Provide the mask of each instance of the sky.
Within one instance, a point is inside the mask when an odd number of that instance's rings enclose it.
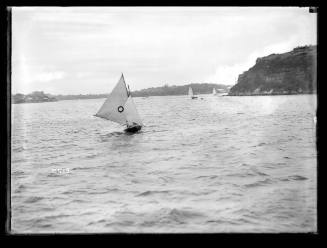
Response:
[[[12,7],[12,76],[11,85],[13,94],[18,93],[26,94],[37,90],[52,94],[95,94],[110,93],[123,72],[126,81],[132,91],[152,87],[167,85],[182,85],[192,83],[210,83],[234,85],[239,75],[254,65],[257,58],[271,54],[287,52],[298,46],[317,44],[317,15],[309,12],[308,8],[292,7]]]

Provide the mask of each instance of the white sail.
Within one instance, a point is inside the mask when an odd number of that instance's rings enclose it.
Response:
[[[213,95],[216,95],[217,93],[215,88],[213,88]]]
[[[128,98],[128,93],[126,87],[125,81],[123,75],[122,75],[119,81],[108,97],[95,116],[99,117],[116,122],[120,124],[126,124],[126,118],[124,112],[124,106]]]
[[[193,91],[191,87],[189,87],[188,95],[192,97],[193,95]]]
[[[140,117],[138,113],[135,105],[133,100],[131,96],[129,96],[124,106],[124,113],[126,118],[127,124],[131,126],[136,124],[141,125],[143,125]]]

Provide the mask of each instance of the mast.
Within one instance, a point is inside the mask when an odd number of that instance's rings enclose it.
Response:
[[[127,85],[128,89],[129,97],[131,95],[131,91],[130,90],[129,85]]]

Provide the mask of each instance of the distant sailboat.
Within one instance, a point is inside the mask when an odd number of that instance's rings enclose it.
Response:
[[[191,87],[189,87],[188,95],[192,98],[190,99],[195,99],[198,97],[194,96],[193,91]]]
[[[102,118],[124,125],[126,125],[126,129],[123,131],[130,132],[136,132],[140,130],[143,126],[142,122],[130,93],[127,89],[123,74],[120,79],[104,103],[99,110],[95,115],[96,116]]]
[[[217,89],[213,88],[213,93],[211,94],[216,95],[217,94],[216,90]]]

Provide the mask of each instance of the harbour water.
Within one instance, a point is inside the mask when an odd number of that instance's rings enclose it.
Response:
[[[120,125],[93,116],[105,99],[79,100],[12,105],[11,170],[11,228],[13,233],[91,233],[124,232],[141,233],[240,232],[316,232],[317,228],[317,179],[316,128],[315,124],[316,104],[316,95],[222,97],[202,94],[194,101],[185,96],[159,96],[134,99],[145,126],[138,134],[126,135]]]

